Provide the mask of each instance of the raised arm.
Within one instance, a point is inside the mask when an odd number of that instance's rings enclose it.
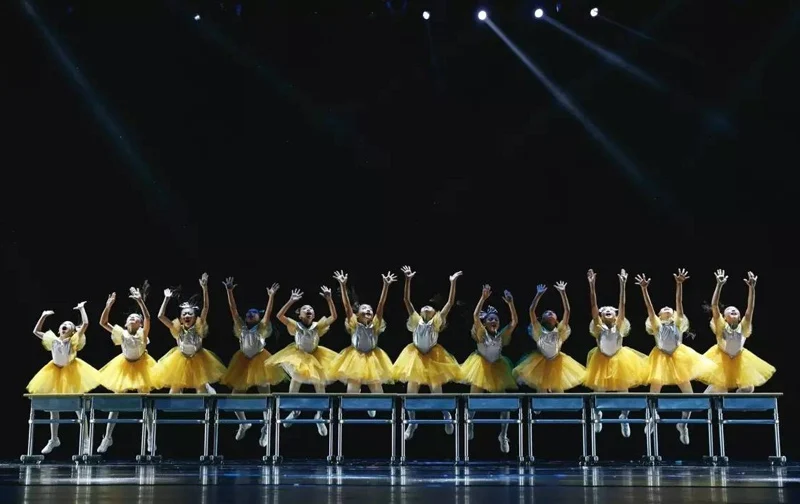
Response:
[[[376,308],[375,316],[379,319],[383,319],[383,315],[386,301],[388,296],[388,289],[391,283],[396,282],[397,278],[390,270],[386,275],[382,275],[383,284],[381,293],[378,304]]]
[[[743,321],[752,327],[752,322],[754,310],[755,302],[755,289],[757,278],[752,272],[748,272],[748,277],[744,280],[748,287],[748,298],[747,305]]]
[[[347,285],[348,275],[341,271],[336,271],[334,274],[334,278],[339,282],[340,286],[341,295],[346,317],[348,320],[353,314],[352,306],[350,303],[349,296],[347,290]]]
[[[452,307],[455,303],[456,289],[456,282],[459,277],[463,275],[463,272],[459,271],[449,277],[450,283],[450,288],[447,302],[444,306],[441,311],[441,315],[442,319],[446,319]]]
[[[83,301],[74,307],[75,310],[79,311],[81,318],[81,323],[76,329],[76,334],[81,335],[85,333],[89,325],[89,321],[87,313],[85,307],[86,301]]]
[[[223,283],[226,289],[226,292],[229,309],[234,322],[240,318],[233,291],[237,285],[234,282],[234,277],[227,277]]]
[[[537,287],[537,291],[535,296],[529,308],[529,316],[533,327],[536,328],[539,323],[538,318],[536,314],[536,310],[539,303],[544,293],[546,292],[547,288],[544,284],[538,284]]]
[[[401,269],[405,277],[404,288],[403,300],[409,316],[415,313],[415,309],[411,301],[411,280],[415,274],[409,266],[403,266]]]
[[[676,281],[676,302],[675,300],[676,308],[676,316],[681,319],[684,315],[683,302],[683,284],[685,280],[689,279],[688,272],[684,269],[680,268],[677,274],[673,274]]]
[[[716,284],[714,292],[712,296],[711,304],[712,318],[715,322],[721,317],[719,308],[719,304],[722,288],[726,282],[728,278],[725,274],[724,270],[719,269],[715,272]]]
[[[563,312],[562,318],[562,322],[565,327],[569,325],[571,311],[569,302],[568,297],[566,293],[566,288],[567,284],[563,281],[559,281],[554,286],[561,296]]]
[[[618,275],[620,282],[620,290],[618,312],[617,322],[616,325],[618,330],[622,329],[626,316],[625,310],[626,302],[626,287],[628,275],[623,268]]]
[[[172,289],[166,289],[163,291],[164,295],[164,299],[161,305],[158,313],[158,317],[159,321],[169,329],[172,330],[172,322],[166,315],[166,311],[167,305],[173,294]]]
[[[149,337],[149,333],[151,326],[151,317],[148,309],[145,303],[145,297],[149,288],[147,281],[145,281],[143,290],[133,287],[130,288],[130,298],[134,299],[138,305],[142,313],[143,323],[143,330],[145,338]]]
[[[298,289],[294,289],[291,291],[291,295],[289,299],[276,315],[279,321],[285,325],[289,326],[289,321],[287,317],[286,318],[286,313],[294,303],[302,298],[303,293]]]
[[[507,290],[505,290],[503,298],[509,308],[511,316],[511,320],[507,328],[509,335],[517,327],[518,323],[518,315],[515,306],[512,294]]]
[[[209,307],[208,277],[208,273],[203,273],[199,281],[202,289],[203,297],[203,305],[201,310],[200,317],[203,321],[207,321],[207,318]]]
[[[482,293],[478,303],[477,304],[473,314],[473,329],[476,333],[482,325],[480,318],[480,314],[486,301],[491,295],[491,288],[488,284],[483,286]]]
[[[48,311],[43,311],[35,326],[33,330],[33,334],[40,339],[43,339],[45,334],[43,327],[46,318],[54,314],[54,312],[47,310]]]
[[[274,299],[275,295],[279,288],[279,284],[275,283],[267,290],[268,294],[268,301],[265,310],[264,314],[259,323],[262,327],[266,327],[269,325],[272,313],[274,306]]]
[[[116,293],[111,293],[108,298],[103,311],[100,318],[100,326],[109,332],[113,332],[113,326],[109,323],[109,319],[110,311],[115,302],[116,298]]]
[[[596,274],[591,268],[587,274],[589,285],[590,302],[591,308],[591,313],[592,319],[597,326],[602,324],[600,317],[599,310],[596,293]]]
[[[640,274],[636,276],[636,284],[641,287],[643,297],[646,308],[651,325],[655,328],[657,324],[658,319],[651,301],[649,294],[648,288],[650,281],[644,274]]]
[[[332,297],[331,289],[325,286],[321,286],[321,296],[325,298],[330,312],[329,318],[329,322],[332,323],[338,318],[337,312]]]

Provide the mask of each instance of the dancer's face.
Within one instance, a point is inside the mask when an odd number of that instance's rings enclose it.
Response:
[[[660,310],[659,315],[659,317],[662,322],[665,322],[673,319],[674,314],[674,310],[670,307],[664,307]]]
[[[302,323],[306,326],[310,326],[313,321],[315,317],[315,312],[313,308],[309,305],[305,305],[300,308],[300,312],[298,317],[301,323]]]
[[[371,306],[364,304],[359,307],[357,316],[357,320],[361,323],[365,325],[369,325],[372,321],[374,317],[374,313]]]
[[[552,310],[548,310],[543,313],[541,320],[541,323],[546,329],[551,330],[558,325],[558,318],[556,314]]]
[[[739,310],[735,307],[729,305],[724,311],[723,315],[726,322],[730,325],[735,327],[740,321],[741,316]]]
[[[424,306],[420,311],[420,315],[423,320],[427,322],[428,321],[432,319],[436,312],[436,311],[433,307],[429,306]]]
[[[260,313],[256,309],[251,309],[246,312],[245,317],[245,321],[247,325],[251,326],[259,323],[261,319]]]
[[[500,324],[499,317],[495,314],[489,314],[484,321],[484,326],[489,332],[496,333],[499,327],[499,322]]]
[[[142,318],[140,314],[133,313],[128,316],[126,322],[125,326],[129,333],[133,334],[137,332],[142,326],[143,322]]]
[[[197,317],[194,310],[190,308],[184,308],[181,313],[181,322],[185,328],[190,328],[196,323]]]
[[[59,336],[64,337],[71,336],[76,330],[75,324],[69,321],[65,321],[60,325],[59,330]]]
[[[610,326],[616,323],[617,319],[617,313],[612,307],[606,307],[600,310],[600,316],[602,321],[605,325]]]

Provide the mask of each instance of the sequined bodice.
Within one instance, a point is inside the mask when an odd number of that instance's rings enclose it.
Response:
[[[548,360],[556,357],[560,352],[562,341],[558,329],[551,330],[541,327],[541,333],[536,344],[541,354]]]
[[[137,361],[146,352],[147,342],[142,329],[131,335],[127,330],[123,330],[121,343],[120,344],[122,353],[128,361]]]
[[[597,339],[597,345],[601,353],[609,357],[613,357],[622,347],[623,338],[616,326],[609,327],[604,324],[600,324],[600,335]]]
[[[724,327],[722,337],[718,339],[718,344],[723,351],[731,357],[735,357],[744,350],[745,338],[740,323],[735,329],[730,327],[726,322]]]
[[[318,322],[313,322],[310,327],[306,327],[302,323],[298,322],[296,325],[295,339],[295,343],[298,348],[304,352],[309,353],[313,353],[318,347],[320,336],[317,328]]]
[[[673,322],[664,323],[662,322],[655,338],[657,347],[663,352],[670,355],[682,344],[682,335],[678,330],[677,325]]]
[[[374,331],[374,322],[367,326],[360,323],[357,323],[354,331],[351,337],[351,343],[359,352],[366,353],[374,350],[377,346],[378,335]]]
[[[71,339],[64,339],[58,338],[53,340],[51,350],[52,359],[54,364],[59,367],[65,367],[71,360]]]
[[[438,342],[438,334],[433,325],[433,320],[426,321],[420,321],[413,333],[413,342],[417,349],[424,354],[428,353]]]
[[[188,329],[182,326],[180,329],[180,334],[178,338],[178,345],[182,354],[188,357],[191,357],[202,349],[202,337],[198,334],[196,325]]]
[[[242,325],[240,331],[240,349],[247,358],[251,358],[260,353],[264,349],[266,340],[266,333],[261,330],[260,324],[257,324],[249,329],[246,325]]]
[[[483,331],[483,337],[477,344],[477,350],[480,355],[489,362],[493,363],[500,359],[502,352],[502,348],[503,346],[501,334],[490,335],[487,331]]]

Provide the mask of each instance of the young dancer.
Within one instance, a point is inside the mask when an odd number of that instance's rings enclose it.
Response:
[[[209,307],[208,276],[205,272],[199,281],[203,294],[203,305],[202,310],[189,301],[180,305],[181,311],[180,318],[170,320],[166,315],[167,305],[174,293],[169,289],[164,290],[164,300],[159,310],[158,319],[169,329],[178,344],[159,360],[157,369],[160,385],[170,388],[170,393],[180,393],[186,388],[194,389],[198,393],[216,394],[211,384],[216,382],[226,373],[226,368],[216,355],[205,349],[203,343],[208,333],[207,316]]]
[[[459,271],[450,276],[450,289],[448,299],[442,310],[437,312],[433,307],[425,305],[418,314],[411,301],[411,280],[415,274],[408,265],[401,268],[405,276],[404,303],[409,315],[407,327],[413,335],[413,342],[405,347],[393,365],[393,380],[407,383],[407,394],[417,394],[421,385],[427,386],[432,393],[442,393],[442,385],[458,379],[460,375],[460,366],[456,359],[438,343],[439,334],[446,326],[447,317],[455,301],[456,281],[463,273]],[[409,424],[404,433],[405,439],[411,439],[419,424]],[[448,435],[454,432],[453,424],[445,424],[445,430]],[[451,412],[443,412],[444,418],[448,420],[452,419]],[[409,418],[415,418],[415,412],[408,412]]]
[[[111,339],[114,345],[120,346],[122,352],[100,370],[100,383],[107,389],[115,393],[122,393],[130,391],[136,391],[141,394],[146,394],[159,387],[156,372],[157,363],[154,358],[148,354],[147,347],[149,343],[150,315],[145,303],[149,288],[146,281],[141,290],[134,287],[130,288],[130,296],[137,304],[142,313],[131,313],[127,318],[124,328],[109,323],[109,314],[116,300],[116,292],[109,296],[100,318],[100,326],[111,334]],[[105,434],[98,448],[98,453],[105,453],[113,443],[112,433],[116,424],[108,422]],[[152,428],[149,411],[145,409],[145,424],[148,440],[152,437]],[[110,412],[108,416],[109,420],[116,419],[118,412]],[[149,440],[146,447],[151,448]]]
[[[580,385],[585,377],[586,369],[571,357],[561,352],[561,347],[571,333],[570,322],[570,307],[566,292],[566,282],[558,282],[554,286],[561,296],[563,311],[563,319],[559,322],[557,315],[551,310],[544,311],[540,321],[536,314],[536,308],[547,289],[546,285],[537,285],[537,291],[529,310],[531,324],[527,329],[539,350],[522,359],[512,372],[518,383],[524,384],[541,392],[560,393]]]
[[[648,315],[645,325],[647,333],[654,336],[656,345],[647,359],[648,373],[645,383],[650,384],[650,393],[659,393],[664,385],[677,385],[682,393],[693,393],[690,381],[716,368],[714,363],[683,343],[683,338],[689,327],[689,321],[683,310],[683,284],[689,277],[686,270],[680,268],[674,276],[676,283],[676,296],[675,309],[667,306],[656,313],[649,295],[648,288],[650,279],[641,274],[636,277],[636,282],[641,288]],[[676,424],[681,443],[689,445],[688,424]],[[648,434],[652,431],[653,424],[648,424],[645,429]],[[682,412],[682,418],[689,418],[691,412]]]
[[[320,295],[325,298],[331,315],[315,321],[315,310],[309,305],[305,305],[296,311],[297,321],[285,316],[291,306],[302,298],[303,293],[296,289],[292,290],[290,298],[277,314],[278,320],[286,326],[290,335],[294,336],[294,341],[265,361],[265,366],[280,366],[291,378],[289,389],[291,393],[299,392],[302,384],[312,384],[316,393],[324,394],[328,383],[332,382],[329,371],[330,363],[337,357],[337,353],[319,345],[319,339],[327,333],[331,325],[337,319],[337,315],[330,288],[323,286]],[[327,425],[317,422],[317,429],[320,436],[328,436]],[[286,418],[290,420],[299,416],[300,411],[292,411]],[[289,428],[293,424],[283,423],[284,428]],[[321,418],[322,412],[318,411],[315,418]]]
[[[244,394],[252,387],[257,387],[259,393],[270,393],[270,387],[285,380],[286,376],[280,367],[273,365],[268,366],[264,363],[272,355],[265,349],[266,339],[272,335],[273,329],[270,319],[273,307],[274,296],[279,287],[277,283],[267,290],[268,300],[264,313],[255,308],[248,309],[243,320],[239,314],[233,292],[236,286],[233,277],[229,277],[223,283],[226,289],[228,303],[233,321],[233,333],[239,341],[240,349],[234,354],[220,383],[231,388],[234,393]],[[268,432],[266,422],[268,421],[267,412],[263,412],[265,424],[261,428],[259,443],[262,447],[266,447]],[[240,424],[235,437],[237,441],[243,439],[247,431],[253,424]],[[245,412],[235,412],[239,420],[246,420]]]
[[[748,272],[748,277],[744,280],[748,287],[748,299],[744,318],[740,318],[740,311],[734,306],[725,307],[720,313],[720,297],[722,289],[728,278],[723,269],[715,272],[716,284],[710,308],[712,315],[710,326],[718,342],[704,354],[717,365],[716,369],[700,377],[700,381],[708,385],[705,393],[724,392],[733,389],[741,393],[749,393],[769,380],[776,371],[774,367],[744,348],[745,341],[750,337],[753,327],[753,317],[755,301],[755,289],[757,278],[752,272]]]
[[[30,381],[26,387],[30,394],[83,394],[97,387],[99,383],[99,371],[81,359],[77,358],[77,352],[83,349],[86,343],[85,332],[89,324],[88,318],[84,306],[86,302],[81,302],[74,309],[80,311],[82,323],[76,327],[72,321],[64,321],[59,327],[58,337],[50,330],[43,332],[43,326],[46,318],[54,314],[54,311],[43,311],[32,333],[40,339],[45,349],[51,352],[52,360],[42,368]],[[51,438],[41,452],[46,455],[61,444],[58,436],[59,424],[50,424]],[[84,428],[83,450],[88,451],[89,443],[88,428]],[[55,420],[59,419],[59,412],[51,412],[50,417]],[[81,411],[75,412],[81,419]]]
[[[498,311],[490,305],[484,312],[483,306],[491,294],[491,286],[483,285],[482,294],[473,314],[473,325],[470,334],[477,344],[477,350],[470,355],[461,366],[461,382],[470,385],[470,394],[488,392],[497,393],[518,388],[512,374],[511,361],[502,355],[502,348],[510,343],[512,334],[518,323],[518,317],[511,293],[506,290],[503,297],[511,312],[511,322],[501,329]],[[498,439],[502,453],[508,453],[510,449],[509,440],[507,436],[508,424],[502,424]],[[468,429],[469,440],[474,437],[474,424],[470,423]],[[501,418],[506,419],[510,418],[510,413],[501,413]]]
[[[333,276],[339,283],[346,316],[345,327],[351,338],[351,345],[340,352],[331,364],[330,368],[336,379],[347,384],[347,393],[360,393],[362,384],[366,384],[372,393],[383,393],[383,383],[392,383],[392,362],[386,353],[377,346],[379,335],[385,331],[386,325],[383,314],[389,286],[398,279],[390,272],[383,276],[383,285],[381,294],[375,313],[370,305],[365,304],[351,305],[347,289],[347,275],[342,271],[337,271]],[[368,411],[369,416],[374,417],[376,411]]]
[[[597,275],[590,269],[587,275],[589,284],[592,319],[589,328],[590,333],[596,340],[597,346],[588,353],[587,372],[583,385],[597,392],[627,392],[630,388],[643,384],[647,374],[646,355],[622,345],[623,339],[630,333],[630,323],[625,316],[626,297],[625,290],[628,276],[624,268],[619,274],[619,307],[603,306],[598,309],[595,284]],[[624,437],[630,437],[630,424],[621,422],[621,432]],[[602,423],[596,423],[595,428],[596,433],[602,431]],[[628,418],[629,411],[623,411],[620,415],[620,419]],[[598,419],[602,419],[602,412],[597,411]]]

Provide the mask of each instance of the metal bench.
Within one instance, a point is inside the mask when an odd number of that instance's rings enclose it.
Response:
[[[145,396],[134,394],[94,394],[86,397],[89,408],[89,427],[90,451],[85,454],[87,461],[97,461],[103,457],[98,454],[93,454],[95,424],[105,425],[112,424],[141,424],[141,434],[140,453],[135,457],[137,461],[146,461],[147,417],[147,406]],[[106,413],[139,413],[142,418],[96,418],[96,412]]]
[[[404,432],[407,425],[453,425],[455,450],[454,463],[460,463],[460,427],[458,395],[424,394],[415,394],[413,395],[403,395],[401,399],[401,420],[402,424],[401,439],[401,451],[400,464],[406,464],[406,443]],[[423,412],[435,412],[439,413],[450,412],[452,419],[418,419],[415,415]],[[409,412],[414,413],[415,418],[407,417]]]
[[[724,464],[728,463],[726,449],[724,429],[725,425],[773,425],[774,431],[775,454],[768,459],[772,464],[785,465],[786,457],[782,455],[778,406],[778,398],[783,394],[727,394],[716,397],[720,452],[719,461]],[[772,411],[772,418],[766,419],[726,419],[724,414],[732,412],[767,412]]]
[[[266,429],[266,435],[267,443],[265,449],[265,454],[262,458],[263,463],[270,463],[272,415],[272,397],[263,395],[232,394],[226,396],[218,395],[215,400],[214,415],[214,436],[213,453],[211,457],[211,462],[222,462],[224,457],[219,455],[219,425],[234,425],[238,427],[243,424],[260,425]],[[233,413],[237,412],[258,413],[262,417],[242,420],[236,418],[221,418],[219,414],[225,412]],[[267,412],[266,421],[263,417],[263,412]]]
[[[587,428],[585,396],[576,394],[533,394],[529,396],[528,409],[528,463],[535,462],[533,425],[581,425],[582,433],[582,454],[579,460],[583,464],[588,463],[590,459],[587,449]],[[580,418],[538,418],[538,413],[580,413]]]
[[[326,394],[275,394],[275,413],[276,421],[273,463],[278,465],[283,461],[280,452],[280,427],[284,424],[290,425],[299,424],[315,424],[323,423],[329,426],[328,433],[328,442],[329,446],[327,459],[328,463],[334,462],[332,421],[334,417],[333,404],[333,396]],[[288,419],[281,416],[282,412],[288,413],[292,411],[309,412],[325,411],[329,412],[328,419],[323,418],[303,419],[298,418]]]
[[[471,394],[466,396],[464,407],[464,420],[465,424],[464,435],[464,462],[469,464],[469,424],[492,424],[496,425],[509,424],[518,424],[518,464],[524,464],[525,460],[523,450],[523,418],[522,395],[500,394]],[[509,419],[497,418],[484,418],[478,419],[469,413],[484,413],[488,412],[497,413],[509,413]],[[517,412],[517,417],[513,418],[513,412]]]
[[[624,423],[646,425],[652,421],[648,398],[646,394],[616,393],[598,394],[591,397],[591,453],[589,461],[594,464],[599,460],[597,453],[595,424],[620,424]],[[644,412],[645,419],[635,418],[599,418],[597,412],[613,411]],[[646,436],[646,451],[645,460],[649,463],[654,463],[655,459],[652,454],[652,444],[650,436]]]
[[[390,463],[396,463],[396,423],[395,400],[394,395],[382,395],[372,394],[366,395],[352,394],[340,396],[339,403],[337,425],[338,437],[336,462],[340,464],[343,460],[343,425],[348,424],[372,425],[387,424],[391,425],[391,452]],[[390,418],[345,418],[345,412],[367,412],[367,411],[384,412],[390,412]]]
[[[652,434],[653,438],[653,456],[656,461],[661,461],[658,425],[663,424],[673,425],[682,424],[707,424],[708,455],[703,458],[709,462],[715,462],[713,434],[713,408],[711,396],[698,396],[686,394],[661,394],[652,396],[651,400],[652,412],[651,417],[654,423]],[[694,412],[706,412],[705,418],[660,418],[659,412],[680,413],[685,411]]]
[[[194,395],[168,394],[155,394],[150,396],[151,402],[153,429],[150,441],[150,455],[145,456],[148,462],[161,462],[161,456],[157,454],[156,447],[157,429],[159,425],[204,425],[203,448],[203,454],[200,458],[200,462],[207,463],[212,462],[209,453],[209,438],[211,423],[211,401],[214,396],[203,394]],[[178,413],[203,414],[203,418],[171,418],[161,419],[157,416],[161,413]]]
[[[30,405],[28,434],[26,454],[19,457],[23,464],[39,463],[44,460],[44,455],[33,455],[34,425],[73,424],[79,424],[78,453],[72,457],[74,461],[79,461],[84,454],[85,420],[85,409],[82,395],[38,395],[28,394]],[[35,417],[37,411],[51,413],[73,412],[77,414],[77,419],[67,419],[55,418],[39,419]]]

